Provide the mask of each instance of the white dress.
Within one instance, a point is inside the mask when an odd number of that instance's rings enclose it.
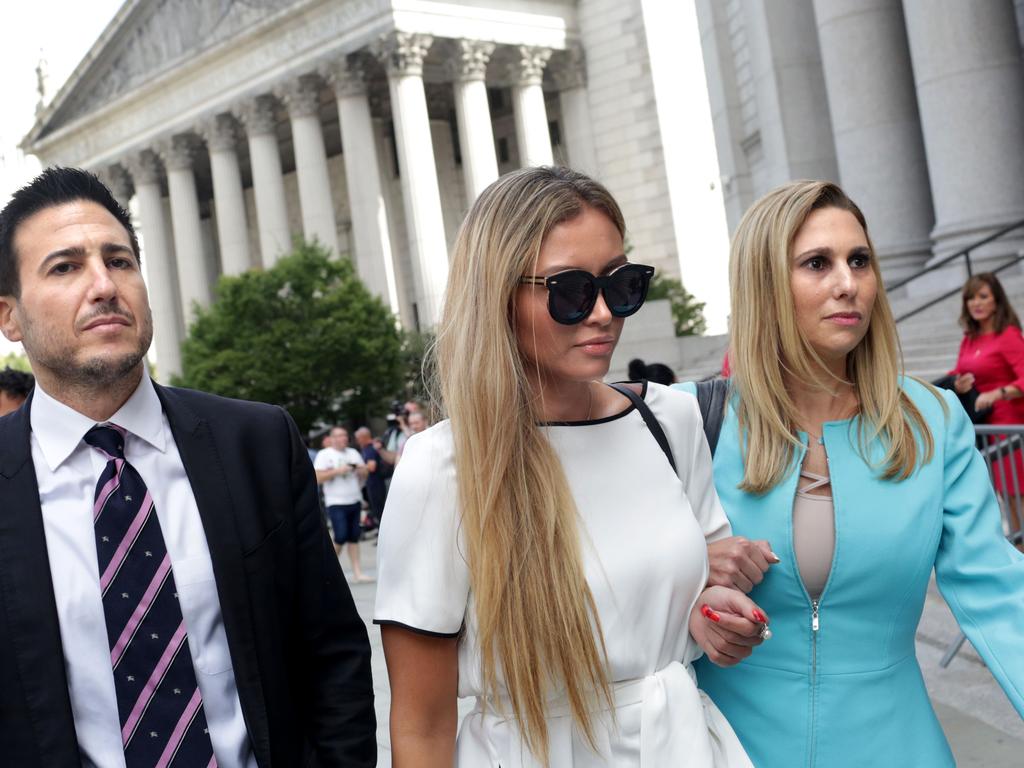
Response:
[[[547,709],[551,768],[617,766],[642,768],[751,766],[750,762],[723,715],[696,686],[690,663],[702,653],[688,633],[688,615],[707,579],[706,541],[731,535],[712,483],[711,460],[694,396],[650,383],[644,397],[669,437],[678,471],[678,477],[634,407],[606,419],[547,426],[547,433],[564,467],[580,515],[585,571],[603,628],[616,711],[614,721],[605,712],[595,718],[600,751],[595,753],[574,726],[565,699],[554,694]],[[483,706],[479,649],[467,567],[459,527],[451,429],[446,421],[410,438],[392,481],[379,535],[378,578],[375,623],[400,625],[425,634],[459,637],[459,697],[477,697],[477,707],[460,723],[456,763],[462,768],[535,768],[543,764],[523,744],[515,719]]]

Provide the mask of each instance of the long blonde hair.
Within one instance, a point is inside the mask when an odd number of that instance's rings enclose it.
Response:
[[[801,444],[795,434],[801,417],[785,385],[786,374],[824,389],[835,389],[835,379],[798,327],[790,279],[792,246],[797,233],[812,211],[834,207],[851,213],[864,229],[878,289],[865,337],[848,356],[846,374],[859,404],[859,449],[867,461],[869,444],[878,437],[885,447],[882,478],[903,480],[911,475],[919,461],[928,462],[934,451],[933,437],[923,416],[902,388],[900,378],[903,373],[902,355],[893,317],[862,211],[836,184],[817,181],[794,181],[770,192],[747,209],[734,236],[730,256],[732,382],[739,395],[738,410],[745,470],[740,489],[760,494],[772,489],[795,468],[795,455]]]
[[[561,168],[526,168],[500,178],[481,193],[460,228],[450,263],[449,281],[435,348],[438,393],[453,433],[459,504],[480,643],[485,696],[500,700],[497,680],[500,668],[509,703],[529,748],[546,762],[548,743],[544,704],[550,684],[563,682],[574,719],[593,746],[594,738],[588,703],[594,695],[610,703],[604,643],[594,600],[584,576],[576,508],[562,465],[542,429],[542,401],[533,393],[515,335],[515,294],[521,277],[533,271],[544,239],[554,226],[577,217],[588,207],[601,211],[624,233],[622,211],[604,187],[580,173]]]

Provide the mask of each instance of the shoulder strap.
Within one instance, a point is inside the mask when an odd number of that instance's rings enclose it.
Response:
[[[696,395],[703,422],[705,435],[712,455],[715,453],[724,417],[729,384],[728,378],[715,378],[696,383]]]
[[[643,418],[649,430],[668,460],[673,470],[677,471],[670,444],[664,431],[657,419],[642,397],[635,392],[628,384],[618,383],[612,383],[611,387],[628,398]]]

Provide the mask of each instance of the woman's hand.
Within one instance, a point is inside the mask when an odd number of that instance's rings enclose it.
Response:
[[[752,541],[743,537],[735,536],[708,543],[709,573],[707,584],[711,586],[715,585],[735,588],[747,593],[763,580],[763,575],[771,565],[780,561],[771,548],[769,542],[764,540]]]
[[[754,648],[770,637],[770,633],[767,629],[768,617],[744,594],[736,589],[719,586],[709,586],[698,598],[689,618],[689,627],[691,635],[712,662],[723,667],[735,665],[751,654]]]
[[[1002,399],[1002,390],[998,388],[979,394],[975,402],[975,410],[980,411],[993,406],[998,401]]]
[[[970,373],[963,373],[957,375],[954,381],[954,389],[957,394],[965,394],[974,386],[975,382],[974,374]]]

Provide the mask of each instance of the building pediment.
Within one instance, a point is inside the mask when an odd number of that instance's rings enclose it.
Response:
[[[32,140],[41,138],[171,70],[188,60],[236,36],[254,26],[265,24],[270,16],[288,12],[309,0],[128,0],[41,117],[31,135]]]

